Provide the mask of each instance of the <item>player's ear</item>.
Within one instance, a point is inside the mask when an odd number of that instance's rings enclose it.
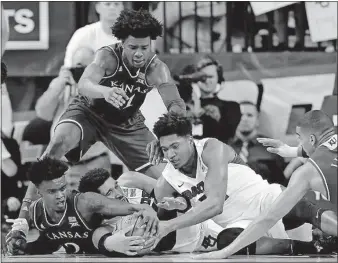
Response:
[[[312,144],[314,147],[317,142],[317,139],[315,135],[311,134],[309,139],[310,139],[311,146]]]

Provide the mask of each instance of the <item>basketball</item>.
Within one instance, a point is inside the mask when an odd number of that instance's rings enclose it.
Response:
[[[142,227],[142,219],[141,217],[135,218],[135,217],[131,215],[127,215],[129,216],[122,217],[121,224],[121,229],[128,228],[126,227],[133,226],[131,230],[125,234],[127,235],[125,236],[141,236],[143,235],[145,231],[145,227]]]
[[[142,227],[142,217],[135,218],[133,215],[129,215],[121,217],[117,217],[107,220],[106,220],[104,224],[108,224],[109,226],[113,228],[112,233],[114,233],[123,229],[130,228],[132,228],[126,234],[126,236],[141,236],[144,234],[145,228],[146,227]]]

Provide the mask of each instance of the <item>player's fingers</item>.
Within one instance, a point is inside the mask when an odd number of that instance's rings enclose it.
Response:
[[[147,222],[146,220],[147,224],[146,222],[146,228],[144,233],[144,237],[148,237],[150,235],[150,231],[152,227],[153,223],[153,219],[152,219],[148,217],[146,218]]]
[[[279,145],[279,141],[274,139],[266,138],[257,138],[257,141],[265,146],[267,146],[278,147]]]
[[[133,240],[129,241],[129,246],[143,246],[145,242],[145,239],[141,237],[138,237]]]
[[[133,256],[137,255],[137,252],[127,251],[124,253],[129,256]]]
[[[269,148],[268,146],[267,151],[271,153],[278,154],[279,150],[278,152],[278,149],[270,147]]]
[[[149,162],[153,165],[154,165],[153,161],[155,152],[155,147],[154,143],[151,143],[150,150],[149,158]]]
[[[146,151],[148,155],[149,158],[150,154],[151,143],[148,143],[146,147]]]
[[[125,91],[119,88],[117,90],[116,88],[116,93],[120,95],[125,99],[127,100],[130,98],[126,95]]]

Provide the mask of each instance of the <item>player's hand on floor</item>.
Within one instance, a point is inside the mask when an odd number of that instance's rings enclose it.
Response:
[[[125,92],[125,91],[120,88],[117,87],[113,87],[109,89],[104,93],[104,97],[106,101],[114,106],[115,108],[120,109],[129,99]]]
[[[153,142],[148,143],[146,150],[149,157],[149,162],[153,165],[157,165],[161,162],[163,158],[163,154],[160,148],[160,146],[159,141],[155,139],[155,140],[151,141]]]
[[[224,259],[230,256],[231,254],[228,253],[225,247],[224,249],[217,251],[210,252],[206,253],[202,253],[197,255],[192,254],[191,257],[196,260],[207,259]]]
[[[130,226],[120,230],[107,238],[104,243],[105,248],[109,251],[114,251],[125,254],[129,256],[133,256],[138,254],[144,247],[145,240],[143,237],[137,236],[126,236],[126,232],[127,233],[132,230],[134,226],[132,225]]]
[[[280,155],[282,157],[292,157],[294,156],[290,156],[290,149],[293,147],[291,147],[279,140],[268,138],[257,138],[257,141],[263,145],[264,146],[268,147],[267,150],[268,151],[272,153]]]
[[[24,255],[25,253],[25,249],[27,245],[27,240],[26,238],[28,233],[29,227],[26,219],[19,218],[12,221],[13,223],[11,231],[6,235],[6,243],[7,253],[10,255]]]
[[[157,206],[160,208],[168,210],[184,210],[187,208],[187,204],[186,200],[182,197],[175,197],[177,198],[171,197],[164,197],[161,202],[157,203]]]

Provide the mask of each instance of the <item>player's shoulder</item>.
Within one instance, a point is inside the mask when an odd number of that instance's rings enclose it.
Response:
[[[219,140],[216,138],[208,138],[206,139],[202,139],[201,142],[204,143],[203,150],[208,152],[212,152],[220,148],[220,147],[224,148],[224,143],[223,143]]]
[[[116,68],[117,67],[119,58],[118,57],[115,51],[114,46],[114,45],[110,46],[105,46],[96,51],[94,62],[96,64],[100,67],[104,69],[114,71]]]

